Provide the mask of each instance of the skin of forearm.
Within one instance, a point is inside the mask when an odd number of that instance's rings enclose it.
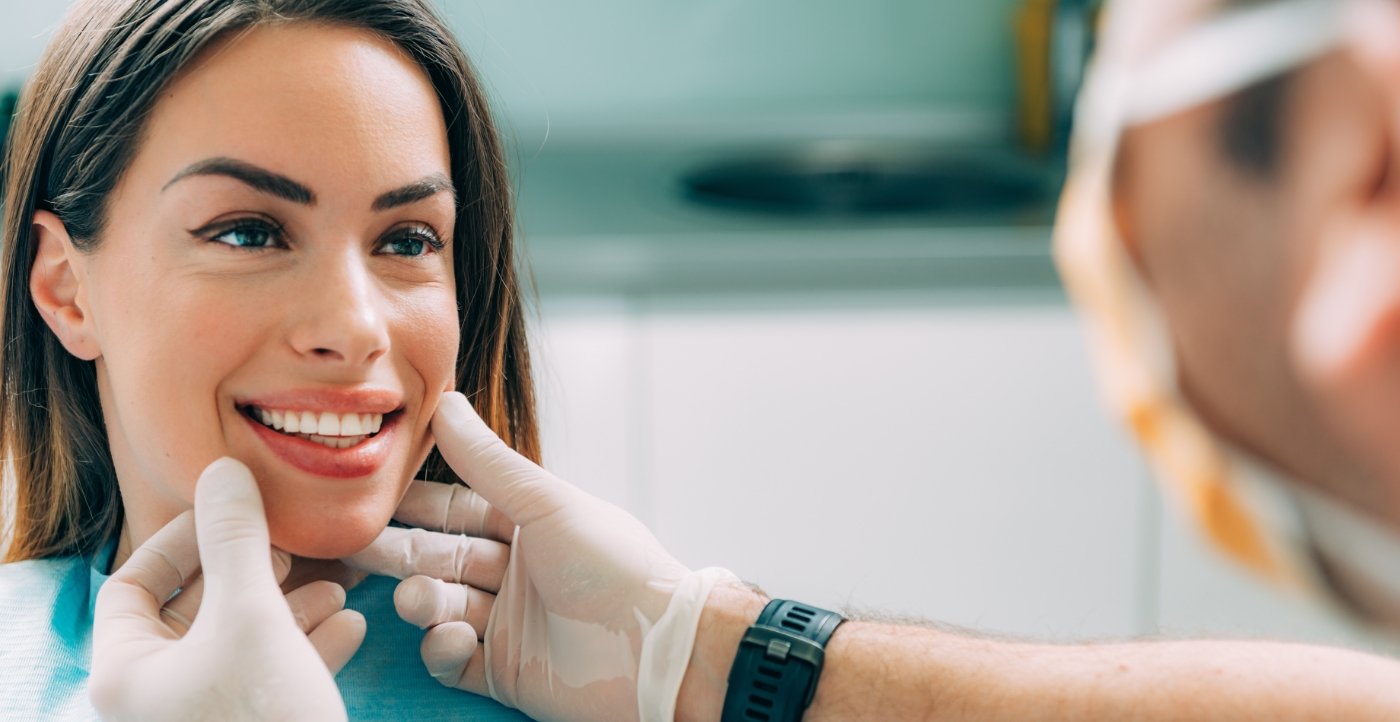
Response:
[[[708,598],[697,627],[696,641],[677,699],[676,722],[716,722],[720,720],[728,676],[744,633],[756,622],[768,600],[765,596],[745,587],[723,584],[715,587]]]
[[[1051,645],[1001,641],[923,627],[853,621],[843,624],[828,644],[824,672],[805,722],[882,720],[1072,722],[1108,720],[1400,720],[1400,662],[1352,651],[1286,643],[1235,641],[1169,641],[1084,645]],[[678,701],[678,722],[717,722],[738,642],[767,600],[745,589],[717,588],[702,615],[696,647]]]

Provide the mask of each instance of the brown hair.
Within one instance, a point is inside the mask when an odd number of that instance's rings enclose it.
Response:
[[[123,513],[99,402],[94,364],[69,355],[39,316],[28,291],[36,245],[31,229],[35,209],[51,209],[61,218],[79,250],[90,252],[100,244],[107,200],[141,143],[143,123],[163,88],[200,51],[228,32],[279,22],[314,21],[363,28],[398,45],[427,73],[439,97],[447,127],[453,180],[460,201],[453,248],[461,334],[455,381],[484,419],[508,444],[537,461],[539,445],[519,283],[513,249],[513,209],[504,155],[480,87],[460,46],[426,0],[86,0],[75,7],[53,38],[20,100],[4,161],[3,272],[0,281],[0,449],[9,468],[5,478],[14,513],[6,561],[91,552],[116,533]],[[435,450],[421,470],[424,477],[443,481],[455,478]]]

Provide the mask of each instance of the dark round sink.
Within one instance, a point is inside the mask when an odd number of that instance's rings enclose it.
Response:
[[[699,168],[682,178],[684,194],[693,201],[705,205],[782,214],[863,216],[908,213],[984,213],[1003,212],[1044,205],[1055,191],[1049,173],[1037,164],[1003,153],[954,153],[884,147],[846,146],[822,146],[733,158]]]

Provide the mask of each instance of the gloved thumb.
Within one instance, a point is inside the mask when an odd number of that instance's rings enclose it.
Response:
[[[269,534],[260,492],[250,470],[237,460],[225,456],[210,464],[201,475],[195,489],[195,517],[196,535],[206,588],[205,599],[223,598],[217,588],[234,589],[263,586],[276,583],[269,552]]]
[[[517,525],[524,526],[534,519],[551,514],[563,506],[576,490],[567,483],[548,473],[507,445],[476,413],[464,395],[458,392],[448,392],[443,395],[432,421],[432,429],[439,452],[456,473],[484,499]]]

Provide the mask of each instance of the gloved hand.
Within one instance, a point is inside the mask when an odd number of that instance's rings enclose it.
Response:
[[[247,467],[226,457],[207,466],[196,487],[194,512],[184,512],[137,549],[101,588],[96,605],[89,697],[102,718],[115,720],[264,719],[330,720],[347,718],[344,706],[332,677],[354,654],[365,637],[365,621],[358,612],[343,609],[345,590],[332,582],[313,582],[284,595],[278,586],[290,569],[290,557],[280,550],[272,555],[260,493]]]
[[[444,394],[431,425],[438,448],[453,470],[473,487],[419,482],[411,487],[395,517],[402,522],[447,533],[390,529],[367,550],[346,561],[353,567],[406,579],[395,593],[396,608],[405,620],[429,628],[420,650],[429,672],[443,684],[494,698],[541,720],[671,720],[705,600],[715,583],[735,578],[720,568],[691,572],[664,550],[652,534],[633,516],[560,480],[512,450],[490,430],[460,393]],[[517,525],[510,549],[483,536],[502,540]]]

